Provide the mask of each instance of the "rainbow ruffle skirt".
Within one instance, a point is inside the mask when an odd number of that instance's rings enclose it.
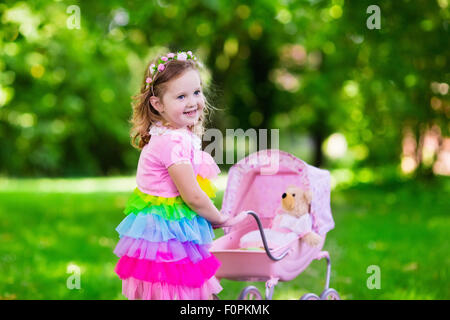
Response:
[[[124,212],[126,216],[116,229],[120,239],[113,252],[120,258],[114,270],[122,281],[122,294],[131,300],[137,299],[148,300],[152,299],[175,300],[191,300],[211,299],[212,294],[216,294],[223,289],[214,275],[221,264],[209,251],[214,235],[211,225],[208,221],[190,209],[180,196],[168,198],[151,195],[142,192],[136,188],[128,201]],[[197,180],[201,188],[210,198],[214,198],[216,189],[210,181],[198,175]]]

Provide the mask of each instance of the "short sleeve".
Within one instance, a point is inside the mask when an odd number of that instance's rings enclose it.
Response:
[[[167,168],[176,163],[185,162],[191,163],[191,150],[192,148],[190,139],[186,135],[179,133],[172,133],[170,134],[162,135],[160,141],[160,159],[164,166]]]

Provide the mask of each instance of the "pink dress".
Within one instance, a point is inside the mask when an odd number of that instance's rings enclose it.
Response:
[[[168,167],[175,163],[188,162],[192,164],[197,181],[204,192],[211,198],[215,196],[215,188],[209,180],[217,176],[220,171],[213,159],[208,153],[201,151],[201,140],[187,129],[169,129],[158,123],[150,128],[151,140],[143,148],[140,155],[136,176],[137,187],[130,198],[124,211],[126,216],[116,229],[120,238],[114,252],[120,258],[114,270],[122,281],[122,293],[129,299],[163,299],[167,300],[178,299],[209,299],[223,289],[214,275],[221,264],[209,251],[214,234],[210,223],[191,209],[182,199],[168,172]]]

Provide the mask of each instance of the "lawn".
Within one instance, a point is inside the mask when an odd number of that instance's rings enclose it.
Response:
[[[134,178],[110,179],[71,179],[1,180],[0,186],[0,299],[125,299],[121,293],[121,281],[114,272],[114,266],[118,259],[112,252],[118,240],[115,228],[125,216],[122,211],[134,185]],[[450,199],[450,183],[448,178],[441,178],[431,183],[409,181],[379,185],[363,184],[332,190],[332,208],[336,227],[328,233],[324,249],[330,252],[332,263],[331,286],[338,291],[343,299],[450,299],[449,276],[450,263],[448,241]],[[325,261],[313,261],[308,268],[293,281],[279,283],[272,299],[297,299],[306,292],[320,294],[325,282]],[[218,295],[222,299],[236,299],[241,289],[250,283],[222,280],[223,291]],[[372,274],[366,271],[373,265],[380,267],[380,289],[368,289],[367,280]],[[71,268],[80,268],[80,288],[70,288],[74,274]],[[223,183],[215,203],[220,209],[223,193]],[[252,283],[263,291],[264,283]],[[220,237],[221,231],[216,229],[216,235]]]

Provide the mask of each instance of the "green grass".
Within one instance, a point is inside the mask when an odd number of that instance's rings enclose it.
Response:
[[[24,183],[0,183],[0,299],[125,299],[121,294],[121,281],[114,272],[114,267],[118,259],[112,252],[118,240],[115,229],[125,216],[122,211],[132,190],[125,192],[116,191],[129,189],[112,187],[110,182],[98,184],[88,192],[70,188],[71,181],[67,180],[67,188],[59,187],[64,180],[58,180],[58,187],[52,188],[51,181],[45,180],[46,188],[41,188],[38,182],[30,180]],[[450,263],[447,233],[450,229],[450,220],[448,216],[450,205],[449,197],[450,185],[448,178],[442,178],[433,183],[406,182],[381,185],[360,185],[332,192],[332,208],[336,227],[328,233],[324,249],[329,251],[332,262],[331,287],[336,288],[344,299],[450,299],[449,272]],[[308,268],[293,281],[279,283],[272,299],[297,299],[306,292],[320,294],[325,282],[326,265],[324,260],[312,262]],[[222,280],[223,291],[218,295],[222,299],[236,299],[239,293],[246,285],[254,284],[263,292],[265,283],[250,283]],[[371,265],[378,265],[381,271],[381,289],[369,290],[366,284],[369,275],[366,269]],[[80,267],[80,289],[68,289],[67,280],[73,274],[67,272],[71,264]],[[220,209],[223,192],[219,192],[216,204]],[[216,235],[220,237],[221,231],[216,229]],[[105,187],[109,192],[102,192]]]

